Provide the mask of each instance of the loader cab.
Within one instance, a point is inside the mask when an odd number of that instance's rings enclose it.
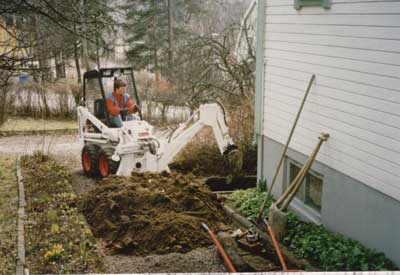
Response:
[[[90,112],[96,116],[100,120],[109,127],[116,127],[111,121],[106,106],[106,95],[113,91],[114,82],[116,79],[121,78],[127,83],[127,92],[131,98],[135,100],[136,104],[140,106],[134,75],[132,67],[115,67],[113,68],[102,68],[98,70],[93,70],[85,72],[83,76],[83,86],[82,105],[88,108]],[[142,119],[141,111],[139,109],[139,117]]]

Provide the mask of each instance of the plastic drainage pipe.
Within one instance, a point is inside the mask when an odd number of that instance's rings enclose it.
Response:
[[[286,263],[283,257],[277,241],[273,230],[266,219],[264,218],[263,220],[265,224],[266,225],[270,236],[274,247],[275,249],[281,265],[284,272],[287,272],[288,270],[286,264]]]
[[[221,255],[230,272],[235,273],[237,272],[229,258],[222,246],[214,234],[205,223],[201,223],[202,227],[207,231],[215,245],[216,245],[217,249]]]

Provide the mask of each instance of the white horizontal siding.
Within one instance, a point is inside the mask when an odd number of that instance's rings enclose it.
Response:
[[[323,36],[330,36],[350,38],[365,38],[374,39],[393,40],[398,41],[400,36],[400,28],[364,26],[331,25],[330,25],[328,29],[325,25],[318,25],[288,24],[281,23],[279,24],[269,24],[267,34],[275,32],[286,33],[305,34]],[[332,39],[332,43],[335,43],[333,37]]]
[[[379,72],[379,68],[375,65],[384,65],[395,66],[395,72],[399,74],[400,62],[397,57],[400,51],[394,51],[390,52],[381,50],[376,50],[357,48],[351,48],[325,44],[326,45],[318,45],[314,42],[307,40],[310,44],[306,43],[298,43],[291,41],[290,42],[284,41],[278,41],[271,39],[266,40],[267,45],[267,49],[287,52],[290,53],[298,53],[306,56],[310,55],[335,58],[340,58],[340,63],[344,59],[352,61],[362,61],[362,66],[364,69],[366,62],[370,63],[373,67],[374,72]],[[400,48],[396,49],[400,50]]]
[[[311,74],[316,73],[320,76],[328,77],[339,80],[351,81],[357,83],[368,85],[374,87],[384,88],[396,91],[400,91],[400,79],[386,76],[380,75],[369,74],[365,72],[360,72],[343,68],[330,66],[329,64],[315,63],[310,63],[306,61],[289,60],[284,58],[279,55],[267,55],[265,59],[267,64],[272,65],[278,66],[295,71],[298,71]]]
[[[309,156],[320,132],[327,132],[332,136],[323,147],[317,159],[323,163],[395,198],[400,199],[400,9],[400,1],[358,0],[332,0],[331,8],[327,10],[319,7],[304,7],[298,11],[294,9],[293,0],[268,0],[266,10],[265,63],[264,134],[281,143],[285,143],[311,75],[316,73],[316,79],[306,103],[291,143],[293,149]]]
[[[400,53],[400,40],[388,39],[374,38],[370,38],[350,37],[342,36],[341,39],[333,39],[331,35],[320,35],[316,34],[304,33],[299,34],[292,32],[285,33],[278,30],[275,32],[269,31],[266,37],[269,45],[272,42],[283,42],[298,43],[308,45],[331,47],[334,51],[337,47],[339,51],[341,48],[353,50],[352,51],[353,54],[356,50],[369,51],[368,54],[374,54],[374,51],[380,52],[395,53]]]
[[[400,14],[400,2],[384,2],[352,1],[354,2],[348,1],[344,2],[332,1],[334,3],[330,9],[322,9],[318,7],[309,7],[305,8],[300,11],[301,14],[326,14],[328,15],[339,14]],[[293,1],[290,1],[290,5],[273,5],[274,1],[270,1],[268,12],[269,15],[296,15],[300,12],[295,9],[288,9],[288,6],[293,6]],[[279,1],[280,4],[285,1]]]
[[[394,2],[399,2],[396,0],[330,0],[330,3],[337,5],[338,4],[343,4],[362,3],[369,3],[369,2],[373,3]],[[267,0],[266,4],[267,2],[268,7],[287,6],[293,7],[294,0]],[[312,8],[314,7],[310,7],[308,8]]]
[[[390,102],[373,98],[363,95],[353,94],[350,92],[346,92],[333,88],[329,88],[316,84],[312,94],[310,94],[308,102],[312,102],[326,108],[341,111],[345,113],[378,122],[384,125],[389,125],[399,129],[398,120],[400,116],[400,109],[398,103]],[[304,82],[285,78],[280,76],[270,75],[267,80],[271,91],[278,92],[289,97],[292,101],[297,102],[302,99],[305,90],[308,84]]]
[[[335,118],[329,118],[328,116],[322,117],[316,117],[316,113],[311,111],[305,110],[301,117],[298,126],[310,130],[314,129],[315,133],[314,137],[318,135],[321,131],[324,132],[335,133],[335,136],[331,139],[335,142],[340,142],[345,147],[351,147],[351,150],[355,150],[366,153],[371,157],[370,161],[367,157],[364,161],[373,165],[376,163],[375,160],[390,162],[395,166],[400,165],[399,159],[395,159],[399,153],[392,150],[388,151],[389,146],[379,144],[374,140],[364,137],[360,138],[353,133],[357,131],[357,127],[351,126],[347,126],[348,124],[338,120]],[[266,106],[272,111],[274,112],[274,120],[267,120],[266,125],[267,127],[269,123],[274,123],[278,120],[280,124],[283,120],[292,125],[296,114],[287,111],[293,109],[280,98],[270,100]],[[362,132],[368,134],[364,129]],[[313,109],[312,105],[309,109]],[[346,128],[346,131],[341,129]],[[372,159],[374,162],[370,163]],[[287,124],[281,124],[282,126]],[[318,132],[317,129],[321,129]]]
[[[378,15],[374,14],[348,14],[344,15],[340,14],[331,14],[327,13],[325,14],[313,14],[304,16],[292,15],[271,15],[267,16],[266,21],[268,25],[268,23],[275,24],[301,24],[324,25],[331,25],[364,26],[400,27],[399,15],[397,14]]]
[[[399,93],[400,91],[388,89],[381,87],[364,84],[350,80],[346,80],[329,76],[324,76],[319,73],[318,78],[315,82],[318,86],[330,88],[346,92],[355,95],[363,95],[370,98],[375,98],[384,101],[400,103]],[[291,68],[287,69],[278,65],[273,65],[273,62],[269,62],[266,66],[266,70],[268,71],[268,76],[284,77],[286,79],[291,79],[296,81],[300,81],[308,85],[308,78],[310,73],[306,72],[298,71]]]
[[[366,61],[358,60],[353,60],[345,57],[341,57],[315,54],[303,52],[297,52],[284,49],[272,49],[267,46],[266,49],[267,54],[266,57],[272,57],[272,58],[276,56],[283,60],[300,62],[310,64],[326,64],[325,66],[330,67],[328,68],[344,69],[355,72],[366,73],[370,75],[388,77],[400,80],[400,67],[395,65],[385,64],[380,64]],[[399,20],[400,22],[400,15]]]

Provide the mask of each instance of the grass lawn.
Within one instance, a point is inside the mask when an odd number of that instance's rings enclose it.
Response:
[[[31,131],[52,130],[78,129],[77,120],[53,120],[35,119],[28,117],[11,117],[0,127],[0,131],[8,132],[19,131]]]
[[[15,173],[15,158],[10,158],[0,157],[0,271],[4,274],[14,274],[15,272],[16,252],[16,236],[17,218],[18,196],[17,185]]]

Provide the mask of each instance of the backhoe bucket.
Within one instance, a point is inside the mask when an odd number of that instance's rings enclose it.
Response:
[[[243,155],[236,145],[229,145],[228,147],[223,154],[228,163],[230,169],[233,173],[235,175],[239,174],[241,172],[243,165]]]

